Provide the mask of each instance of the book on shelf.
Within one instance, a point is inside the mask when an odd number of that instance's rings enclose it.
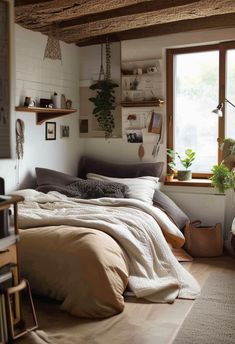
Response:
[[[13,278],[12,273],[9,266],[4,266],[4,267],[0,269],[0,344],[5,343],[8,341],[8,330],[7,325],[6,306],[5,297],[4,292],[7,288],[12,286],[13,282]]]
[[[5,237],[9,235],[9,209],[5,209],[0,211],[0,239]],[[1,195],[0,197],[1,199]]]
[[[4,344],[8,342],[8,332],[7,325],[6,314],[5,299],[4,294],[0,294],[0,344]]]

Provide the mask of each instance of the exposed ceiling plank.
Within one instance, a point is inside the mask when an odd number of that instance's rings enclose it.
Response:
[[[84,16],[96,14],[101,13],[103,14],[108,11],[112,11],[118,9],[122,9],[125,11],[125,7],[141,5],[145,7],[150,4],[159,3],[160,6],[164,6],[164,0],[157,1],[151,0],[103,0],[85,0],[53,0],[43,3],[34,3],[30,5],[25,6],[17,7],[15,12],[16,16],[16,22],[24,24],[24,26],[34,29],[43,25],[50,25],[53,23],[75,19],[76,20]],[[165,0],[168,5],[172,5],[172,2],[177,2],[177,0]],[[187,2],[197,1],[199,0],[183,0]]]
[[[28,0],[15,0],[16,9],[16,22],[29,29],[41,32],[47,34],[52,32],[52,28],[56,27],[55,31],[61,40],[70,43],[75,43],[81,46],[91,44],[95,44],[105,42],[108,36],[110,41],[115,41],[167,34],[169,33],[220,27],[235,27],[235,0],[127,0],[48,0],[40,0],[36,1]]]
[[[155,25],[166,24],[172,25],[172,23],[185,20],[209,17],[215,15],[227,14],[235,12],[235,0],[202,0],[197,2],[177,7],[170,8],[149,12],[139,14],[122,16],[120,21],[119,17],[115,18],[111,18],[94,22],[87,24],[76,25],[69,28],[58,29],[58,34],[61,39],[69,43],[75,42],[81,40],[98,36],[114,34],[117,32],[122,32],[145,27],[150,27]]]
[[[52,1],[50,0],[35,0],[37,1],[33,0],[15,0],[14,5],[15,3],[15,7],[27,5],[30,5],[38,3],[47,2]]]
[[[170,24],[164,24],[131,30],[124,32],[117,32],[113,35],[108,36],[110,42],[114,42],[126,40],[137,39],[148,37],[158,36],[177,33],[183,32],[194,31],[199,31],[208,29],[212,29],[235,28],[235,13],[232,14],[228,14],[216,16],[212,16],[207,18],[202,18],[191,20],[186,20],[175,22]],[[98,36],[98,37],[83,39],[85,40],[79,40],[76,42],[78,46],[85,46],[104,43],[107,41],[107,36]]]
[[[101,17],[107,12],[118,10],[124,12],[134,13],[133,11],[137,9],[141,12],[151,10],[152,6],[157,9],[171,6],[175,3],[185,3],[196,2],[200,0],[158,0],[160,1],[152,0],[108,0],[65,0],[53,0],[44,2],[34,3],[30,5],[20,6],[16,7],[16,22],[31,29],[36,29],[54,23],[65,21],[76,20],[84,16],[97,15]],[[95,20],[100,20],[97,16]]]

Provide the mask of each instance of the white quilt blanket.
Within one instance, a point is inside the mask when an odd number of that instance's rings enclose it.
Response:
[[[136,297],[141,297],[154,302],[173,302],[176,297],[182,298],[193,299],[200,293],[200,288],[197,282],[189,272],[184,269],[182,265],[178,262],[172,253],[164,237],[163,232],[170,234],[173,245],[180,247],[184,241],[183,235],[169,219],[166,214],[159,209],[134,199],[116,199],[104,198],[88,200],[69,198],[56,192],[51,192],[45,194],[32,190],[18,191],[26,200],[19,205],[19,228],[24,229],[35,227],[66,225],[81,227],[94,228],[110,235],[116,240],[125,252],[128,262],[130,275],[129,278],[129,287]]]

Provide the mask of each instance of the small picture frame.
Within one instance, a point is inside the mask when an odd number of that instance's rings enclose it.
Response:
[[[81,134],[85,134],[89,132],[89,123],[88,119],[80,119],[79,124],[79,131]]]
[[[45,139],[48,140],[56,140],[56,122],[46,122],[45,125]]]
[[[60,128],[60,132],[61,138],[69,138],[70,135],[69,130],[70,129],[68,125],[61,125]]]

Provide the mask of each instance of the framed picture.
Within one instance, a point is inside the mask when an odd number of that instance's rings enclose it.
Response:
[[[45,139],[48,140],[56,140],[56,122],[46,122],[45,125]]]
[[[60,128],[60,132],[61,138],[69,138],[70,134],[69,136],[69,126],[65,125],[61,125]]]
[[[0,0],[0,72],[0,134],[0,158],[8,158],[11,156],[10,143],[10,81],[10,33],[9,29],[10,13],[10,3],[7,1]]]
[[[79,125],[79,129],[80,133],[88,133],[89,131],[89,126],[88,119],[80,119]]]

